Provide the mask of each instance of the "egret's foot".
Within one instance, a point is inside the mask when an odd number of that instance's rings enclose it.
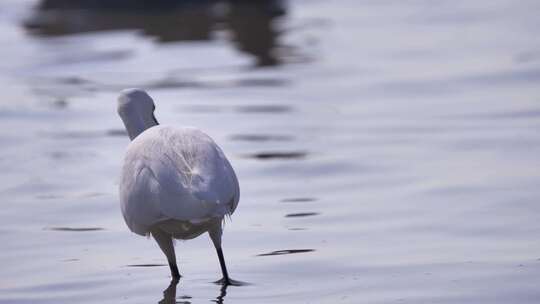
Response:
[[[231,279],[229,278],[223,278],[219,280],[214,282],[216,284],[226,286],[242,286],[249,285],[248,283]]]

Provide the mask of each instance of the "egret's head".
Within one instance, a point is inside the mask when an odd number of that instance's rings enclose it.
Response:
[[[117,110],[125,126],[131,140],[132,140],[145,130],[153,126],[158,125],[158,123],[154,115],[155,106],[151,97],[143,90],[134,88],[136,89],[127,89],[123,90],[118,98],[118,106]]]

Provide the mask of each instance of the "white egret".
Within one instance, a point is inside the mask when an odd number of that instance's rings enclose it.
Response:
[[[239,201],[239,184],[234,171],[221,149],[208,135],[195,128],[176,128],[159,125],[154,115],[155,106],[153,100],[145,91],[138,89],[128,89],[121,92],[118,101],[118,112],[126,128],[131,141],[127,149],[123,165],[119,190],[122,213],[129,229],[134,233],[145,236],[152,235],[167,258],[173,279],[178,279],[180,275],[176,262],[173,239],[191,239],[208,232],[217,252],[223,276],[217,283],[227,285],[239,283],[229,278],[221,246],[222,224],[225,215],[231,215],[235,210]]]

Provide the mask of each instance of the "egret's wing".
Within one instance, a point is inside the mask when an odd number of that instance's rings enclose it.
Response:
[[[238,182],[233,169],[224,154],[211,138],[199,130],[190,128],[180,129],[165,128],[160,131],[160,137],[167,140],[168,144],[164,148],[159,167],[156,171],[165,175],[158,174],[157,179],[164,193],[174,194],[168,197],[161,197],[160,203],[163,210],[168,210],[167,214],[178,218],[189,205],[190,219],[215,216],[222,216],[232,213],[236,207],[239,197],[239,189]]]
[[[143,235],[148,234],[151,226],[157,222],[166,219],[165,215],[161,211],[155,196],[156,190],[159,186],[152,171],[146,166],[143,161],[137,161],[129,162],[127,158],[124,164],[119,190],[120,190],[120,195],[121,209],[126,223],[130,230],[138,234]]]

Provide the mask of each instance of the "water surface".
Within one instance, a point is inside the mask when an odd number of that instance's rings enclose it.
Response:
[[[0,4],[0,80],[2,84],[0,111],[0,303],[209,303],[487,303],[538,303],[540,299],[540,114],[540,4],[536,1],[327,1],[304,0],[215,3],[211,1],[162,1],[151,10],[135,6],[100,8],[101,1],[5,1]],[[120,89],[135,86],[147,89],[157,102],[156,116],[162,124],[199,127],[215,138],[229,157],[241,182],[241,202],[234,216],[225,223],[224,250],[232,276],[251,285],[224,289],[210,282],[220,278],[219,264],[211,243],[206,236],[176,245],[182,280],[171,284],[164,257],[154,242],[128,232],[119,211],[117,190],[120,165],[128,141],[114,103]]]

